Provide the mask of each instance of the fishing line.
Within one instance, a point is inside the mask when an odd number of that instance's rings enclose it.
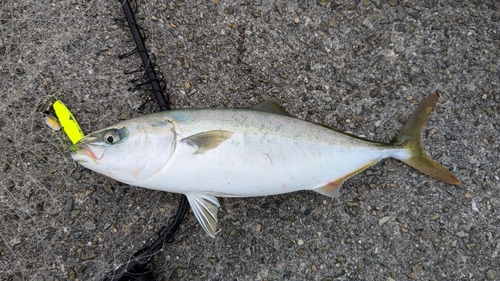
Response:
[[[131,74],[139,72],[143,72],[140,78],[130,81],[136,85],[129,90],[137,90],[139,89],[151,92],[138,109],[142,111],[145,109],[145,105],[151,101],[156,100],[160,111],[170,110],[169,100],[169,96],[166,90],[166,84],[163,78],[163,74],[160,69],[153,54],[150,56],[145,44],[145,35],[144,31],[137,23],[133,14],[137,11],[137,3],[135,3],[133,12],[128,1],[129,0],[119,0],[121,4],[127,22],[131,31],[136,47],[133,51],[119,56],[120,59],[139,53],[142,61],[142,66],[131,72],[124,71],[125,74]],[[158,239],[148,246],[141,249],[131,256],[128,261],[106,275],[103,281],[126,281],[137,280],[141,281],[152,280],[156,280],[153,269],[150,265],[152,257],[161,251],[165,243],[172,243],[174,240],[174,234],[180,225],[189,205],[186,196],[182,195],[180,199],[179,206],[176,215],[166,228],[166,226],[161,228],[158,234]]]

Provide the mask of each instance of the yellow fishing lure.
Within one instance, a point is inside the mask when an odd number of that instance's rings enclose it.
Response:
[[[61,126],[66,134],[74,145],[85,136],[84,135],[76,119],[67,107],[59,100],[54,102],[53,107],[56,115],[59,120]]]

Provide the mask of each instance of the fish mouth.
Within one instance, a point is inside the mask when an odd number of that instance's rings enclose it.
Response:
[[[79,157],[77,156],[87,156],[97,165],[99,164],[97,160],[100,160],[104,154],[104,149],[97,154],[97,153],[88,146],[84,144],[79,144],[75,146],[76,150],[72,152],[72,156],[75,161],[80,163],[83,162],[87,162],[85,158]]]

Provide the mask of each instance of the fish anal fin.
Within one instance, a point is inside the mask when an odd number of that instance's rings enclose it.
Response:
[[[223,142],[230,138],[233,134],[233,132],[224,130],[213,130],[199,133],[185,138],[181,140],[189,145],[198,147],[195,154],[202,154],[206,152],[219,146]]]
[[[216,197],[202,194],[185,194],[188,200],[192,210],[196,218],[202,227],[205,231],[210,237],[215,238],[217,223],[218,222],[217,215],[218,209],[220,205]]]
[[[273,100],[267,100],[265,101],[255,105],[250,108],[251,109],[264,112],[287,116],[294,117],[289,113],[275,101]]]
[[[378,160],[375,160],[370,162],[358,169],[336,180],[314,189],[314,191],[319,193],[330,197],[337,198],[340,196],[340,188],[343,182],[354,175],[362,171],[378,162]]]
[[[342,180],[337,180],[339,181],[334,181],[315,189],[314,190],[314,191],[319,193],[330,197],[337,198],[340,196],[340,188],[343,182]]]

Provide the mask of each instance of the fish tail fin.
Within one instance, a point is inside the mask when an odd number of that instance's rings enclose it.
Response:
[[[422,140],[422,136],[423,130],[430,116],[438,97],[438,91],[424,99],[403,127],[395,140],[396,146],[406,148],[410,157],[398,159],[410,166],[437,179],[449,184],[457,185],[461,183],[451,172],[428,156],[423,149]]]

